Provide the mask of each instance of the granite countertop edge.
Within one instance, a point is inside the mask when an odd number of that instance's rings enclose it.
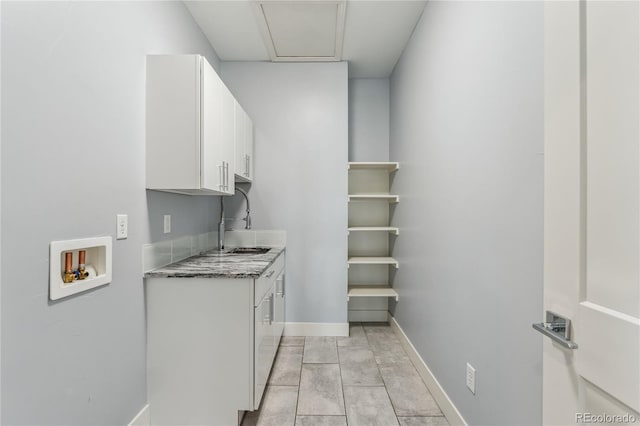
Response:
[[[222,251],[212,250],[182,260],[165,266],[154,269],[145,273],[143,278],[235,278],[239,279],[246,278],[257,278],[264,273],[285,250],[285,246],[271,246],[269,252],[262,254],[241,254],[229,253],[233,248],[226,249]]]

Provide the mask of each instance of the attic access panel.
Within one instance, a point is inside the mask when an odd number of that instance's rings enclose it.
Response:
[[[346,0],[302,1],[261,0],[254,3],[254,8],[264,41],[272,61],[340,61],[342,54]]]

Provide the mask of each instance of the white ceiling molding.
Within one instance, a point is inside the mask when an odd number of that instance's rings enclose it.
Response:
[[[266,48],[272,61],[277,62],[319,62],[338,61],[342,60],[346,9],[346,0],[255,0],[253,4],[254,14]]]

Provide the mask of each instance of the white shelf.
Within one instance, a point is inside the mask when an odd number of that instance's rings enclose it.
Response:
[[[348,162],[348,170],[357,170],[361,169],[372,170],[386,170],[390,172],[397,171],[399,168],[399,163],[395,162]]]
[[[365,201],[376,200],[387,201],[390,203],[399,203],[399,196],[390,194],[350,194],[349,197],[349,201]]]
[[[347,302],[352,297],[393,297],[398,302],[398,293],[393,289],[389,287],[383,286],[366,286],[349,286],[347,298]]]
[[[395,227],[379,226],[370,226],[368,227],[349,227],[348,230],[350,232],[388,232],[396,234],[394,235],[399,235],[399,228]]]
[[[350,257],[348,260],[348,265],[393,265],[397,269],[399,266],[398,261],[391,257]]]

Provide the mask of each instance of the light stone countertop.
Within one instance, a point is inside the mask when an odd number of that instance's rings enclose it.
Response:
[[[274,261],[285,249],[285,247],[270,247],[269,252],[262,254],[244,254],[230,253],[233,248],[225,249],[221,251],[211,250],[202,254],[193,256],[166,266],[155,269],[145,273],[144,278],[258,278]]]

